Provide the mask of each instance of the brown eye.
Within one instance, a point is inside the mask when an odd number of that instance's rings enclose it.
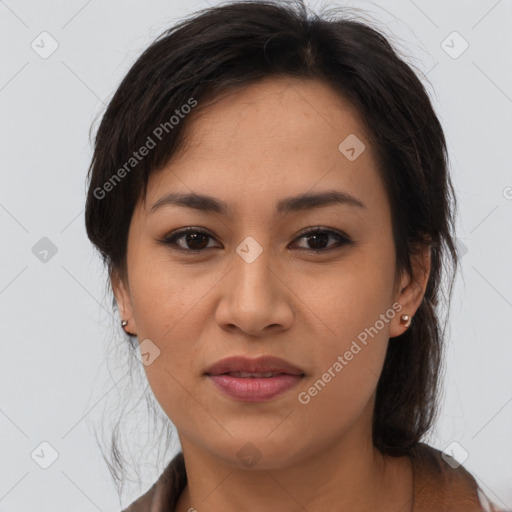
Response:
[[[352,243],[352,241],[346,236],[334,231],[325,229],[315,229],[304,233],[295,240],[307,239],[307,246],[302,249],[319,253],[328,251],[344,245]],[[330,238],[334,238],[339,243],[329,246],[328,245]]]
[[[171,234],[156,242],[169,246],[183,253],[199,253],[216,247],[209,245],[209,239],[215,238],[208,233],[197,228],[186,228]],[[332,230],[319,228],[305,232],[295,240],[305,239],[308,247],[298,247],[302,250],[318,253],[324,253],[341,247],[353,243],[347,236]],[[338,243],[328,244],[333,239]]]
[[[179,231],[159,241],[161,244],[174,246],[178,250],[184,252],[199,252],[212,247],[208,247],[208,239],[214,238],[206,232],[191,228],[187,228],[187,229]],[[180,243],[176,242],[180,241]]]

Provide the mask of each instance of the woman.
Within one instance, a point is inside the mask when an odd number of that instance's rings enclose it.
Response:
[[[310,16],[300,2],[237,2],[206,10],[166,31],[137,60],[114,95],[99,126],[90,170],[86,214],[87,233],[107,266],[122,325],[139,352],[153,394],[177,430],[182,449],[152,488],[126,511],[222,511],[375,510],[384,511],[493,510],[473,477],[455,460],[421,442],[433,423],[437,408],[443,337],[437,309],[443,267],[452,269],[449,293],[458,261],[453,236],[455,199],[448,171],[444,133],[421,82],[380,33],[361,22]]]

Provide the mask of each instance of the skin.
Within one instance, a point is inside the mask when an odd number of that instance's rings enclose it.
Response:
[[[190,120],[189,145],[161,170],[151,176],[145,203],[141,200],[134,211],[128,236],[126,276],[110,276],[122,318],[130,320],[127,329],[137,334],[140,343],[147,338],[159,348],[160,356],[144,368],[154,395],[178,430],[187,468],[188,484],[179,500],[177,511],[235,511],[362,510],[407,511],[412,503],[412,471],[409,457],[383,457],[371,442],[371,421],[376,389],[388,344],[405,331],[399,314],[414,315],[422,300],[430,269],[429,250],[424,250],[413,261],[413,276],[396,272],[389,202],[370,143],[356,110],[333,90],[319,81],[272,77],[220,98]],[[277,355],[302,369],[306,375],[297,387],[269,401],[252,403],[236,401],[221,394],[204,374],[208,366],[230,355],[256,356]],[[366,328],[372,326],[396,302],[403,307],[308,404],[299,403],[298,393],[308,390]],[[347,192],[364,202],[365,208],[339,204],[277,216],[274,205],[284,197],[332,189]],[[168,192],[203,193],[227,202],[231,210],[230,217],[167,204],[150,214],[149,208]],[[210,235],[200,247],[209,246],[198,254],[185,254],[155,241],[186,226],[199,227]],[[325,240],[322,253],[313,253],[314,240],[300,235],[318,226],[346,234],[354,244],[340,245],[335,235]],[[349,134],[355,134],[367,148],[352,162],[337,149]],[[255,261],[248,263],[235,250],[250,235],[264,250]],[[261,458],[250,468],[236,454],[247,442]],[[196,247],[183,237],[176,244],[187,250]]]

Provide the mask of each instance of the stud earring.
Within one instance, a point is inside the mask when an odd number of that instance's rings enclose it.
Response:
[[[121,323],[121,325],[123,329],[128,335],[132,336],[136,336],[136,334],[128,332],[125,328],[128,324],[128,320],[122,320]]]
[[[407,328],[410,326],[412,318],[408,315],[406,314],[402,314],[400,318],[400,324],[406,327]]]

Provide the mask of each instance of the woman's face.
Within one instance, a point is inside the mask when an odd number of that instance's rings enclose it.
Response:
[[[127,249],[127,280],[113,282],[122,317],[129,320],[129,330],[137,334],[148,380],[157,400],[178,430],[183,448],[201,451],[204,455],[246,465],[248,458],[257,462],[257,468],[270,469],[297,462],[323,450],[341,449],[349,443],[359,447],[371,443],[371,418],[375,392],[389,340],[405,331],[398,321],[402,313],[413,315],[420,303],[428,272],[415,283],[408,276],[395,274],[395,256],[389,203],[372,148],[354,109],[322,82],[291,79],[268,79],[221,98],[193,120],[187,149],[149,180],[145,205],[140,201],[131,220]],[[298,370],[300,375],[255,378],[231,375],[215,378],[207,372],[213,364],[231,355],[254,359],[264,355],[280,357]],[[185,206],[163,200],[169,193],[209,196],[209,201],[196,200]],[[196,236],[184,235],[169,244],[159,242],[186,227],[195,228]],[[333,191],[343,200],[323,202],[321,195]],[[296,201],[302,195],[319,195],[319,200]],[[218,382],[236,391],[228,393]]]

